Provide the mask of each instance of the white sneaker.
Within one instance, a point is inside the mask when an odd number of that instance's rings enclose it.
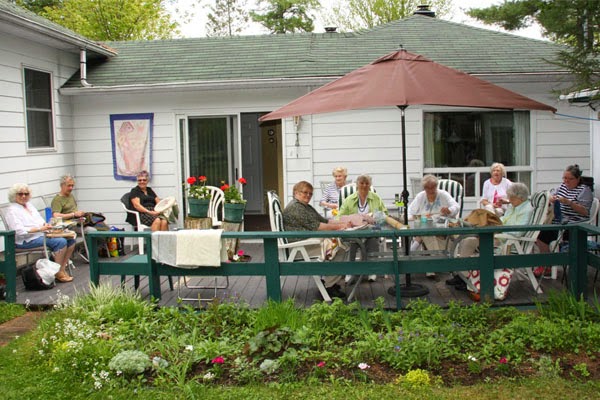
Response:
[[[375,282],[377,277],[377,275],[369,275],[368,277],[368,281],[371,282]]]
[[[344,280],[347,285],[351,285],[355,283],[357,279],[357,277],[353,275],[346,275]]]

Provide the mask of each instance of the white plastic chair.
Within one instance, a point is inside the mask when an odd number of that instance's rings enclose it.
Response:
[[[148,226],[141,223],[140,217],[140,213],[134,209],[129,209],[130,204],[130,192],[126,192],[121,198],[121,203],[125,211],[130,214],[134,215],[136,220],[136,224],[133,228],[138,231],[148,231],[152,228]],[[141,236],[138,240],[138,246],[139,254],[142,255],[144,254],[144,240]],[[130,245],[133,250],[133,242],[131,242]]]
[[[456,181],[448,179],[438,179],[438,189],[443,190],[449,193],[453,198],[460,206],[460,209],[458,214],[458,218],[461,218],[462,216],[464,197],[464,192],[462,184]]]
[[[508,254],[512,253],[523,254],[533,254],[535,247],[535,243],[538,237],[540,231],[528,231],[522,236],[515,236],[508,233],[497,234],[495,237],[498,239],[504,239],[506,240],[501,249],[502,254]],[[547,215],[549,204],[549,195],[548,191],[541,191],[534,194],[530,199],[533,209],[533,211],[527,225],[540,225],[544,223]],[[530,282],[534,290],[538,293],[543,293],[538,281],[533,272],[533,266],[521,269],[517,269],[518,272],[525,273],[526,277]]]
[[[224,192],[220,188],[213,186],[206,186],[211,196],[208,212],[207,216],[212,218],[212,227],[221,227],[224,216]]]
[[[289,243],[286,238],[278,238],[279,259],[282,261],[292,262],[300,258],[304,261],[311,261],[305,246],[314,245],[321,245],[321,240],[317,238],[311,238]],[[283,217],[281,205],[278,195],[272,190],[267,193],[269,208],[270,225],[273,232],[281,232],[285,231],[283,223]],[[331,298],[328,293],[322,281],[320,276],[314,274],[313,278],[319,291],[326,302],[331,302]],[[317,261],[322,261],[319,257]]]

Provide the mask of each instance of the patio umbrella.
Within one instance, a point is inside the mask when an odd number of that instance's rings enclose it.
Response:
[[[422,56],[401,49],[381,57],[373,62],[319,88],[260,118],[263,121],[303,115],[388,106],[397,106],[401,112],[403,183],[402,197],[404,204],[408,205],[406,158],[405,109],[410,105],[430,105],[506,109],[543,110],[557,112],[554,108],[457,70],[436,63]],[[408,210],[405,206],[405,220],[408,220]]]
[[[456,70],[434,62],[422,56],[401,49],[381,57],[377,60],[315,90],[260,118],[263,121],[303,115],[387,106],[397,106],[401,112],[402,151],[404,189],[402,195],[404,204],[408,205],[405,133],[405,109],[410,105],[430,105],[506,109],[545,110],[556,112],[555,108]],[[407,210],[405,206],[405,218],[407,218]]]

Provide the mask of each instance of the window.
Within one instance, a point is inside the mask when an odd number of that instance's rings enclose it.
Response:
[[[424,112],[424,172],[455,180],[463,184],[466,196],[479,196],[483,183],[489,176],[489,166],[495,162],[500,162],[507,166],[509,179],[530,184],[530,120],[528,111],[500,111],[496,112]]]
[[[198,176],[203,175],[207,177],[207,185],[221,187],[221,181],[229,182],[229,150],[230,142],[228,141],[230,126],[226,117],[207,118],[189,118],[189,147],[190,175]]]
[[[26,105],[27,133],[28,148],[33,149],[54,147],[54,133],[53,122],[52,95],[51,74],[31,69],[25,68],[24,72],[25,92]]]

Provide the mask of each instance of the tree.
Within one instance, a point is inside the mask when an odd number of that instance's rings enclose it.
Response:
[[[506,1],[502,4],[482,9],[470,9],[467,14],[487,24],[496,25],[508,30],[517,30],[528,26],[537,21],[542,28],[544,36],[555,42],[570,46],[570,50],[560,51],[558,64],[566,68],[574,74],[576,80],[574,86],[567,90],[590,88],[596,88],[600,85],[597,73],[600,69],[600,64],[598,60],[600,32],[600,1],[594,0],[513,0]]]
[[[245,0],[216,0],[215,5],[210,7],[210,12],[207,16],[208,20],[206,28],[207,36],[232,36],[242,31],[249,18],[248,13],[245,9]]]
[[[59,1],[22,0],[19,3],[46,18],[93,40],[103,41],[142,40],[163,39],[172,37],[177,31],[177,23],[173,22],[165,7],[168,0],[66,0]],[[48,3],[45,7],[42,3]]]
[[[337,27],[344,31],[354,31],[367,28],[372,28],[378,25],[405,18],[411,15],[417,10],[417,6],[423,4],[423,0],[340,0],[331,8],[331,13],[324,18],[327,23]],[[431,9],[435,11],[438,17],[448,14],[451,10],[452,4],[452,0],[429,0],[427,3],[431,5]]]
[[[314,29],[313,16],[308,13],[320,7],[319,0],[258,0],[259,7],[264,4],[265,6],[257,12],[251,11],[250,15],[253,20],[263,25],[272,33],[312,32]]]

